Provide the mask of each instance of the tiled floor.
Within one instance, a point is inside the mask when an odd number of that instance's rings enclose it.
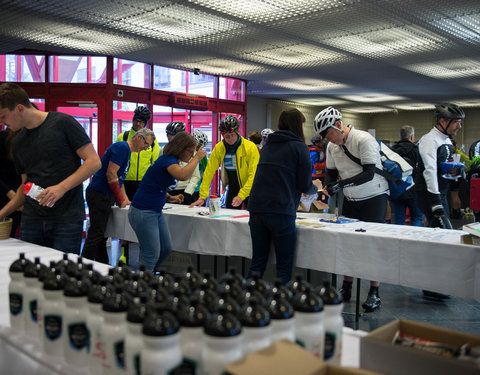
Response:
[[[352,296],[352,300],[345,304],[343,316],[346,326],[366,331],[370,331],[379,327],[393,320],[400,319],[405,319],[428,323],[473,334],[480,335],[480,302],[473,299],[466,299],[453,297],[443,301],[435,301],[424,299],[421,290],[383,283],[380,287],[380,296],[382,300],[382,307],[371,313],[362,313],[363,309],[359,308],[362,314],[359,318],[358,324],[355,321],[355,296]],[[361,296],[360,303],[362,303],[366,297],[369,287],[369,283],[365,281],[361,283]]]

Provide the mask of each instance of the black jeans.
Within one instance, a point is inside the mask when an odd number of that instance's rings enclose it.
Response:
[[[111,212],[111,207],[115,202],[115,197],[111,194],[107,194],[87,188],[86,193],[86,198],[89,209],[90,225],[84,247],[82,253],[83,257],[103,263],[109,264],[109,260],[106,245],[106,239],[104,235],[108,221],[109,216]]]

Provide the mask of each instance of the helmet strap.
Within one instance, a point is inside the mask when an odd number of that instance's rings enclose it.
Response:
[[[448,131],[448,129],[453,120],[454,119],[449,119],[448,123],[446,127],[443,127],[443,126],[440,121],[440,118],[437,122],[437,125],[439,125],[441,129],[441,132],[446,135],[449,136],[450,136],[447,131]]]

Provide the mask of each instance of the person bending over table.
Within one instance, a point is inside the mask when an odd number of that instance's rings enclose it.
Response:
[[[199,162],[207,154],[201,146],[195,154],[197,143],[193,136],[182,130],[163,148],[163,155],[158,158],[146,172],[132,201],[128,215],[129,221],[137,236],[142,252],[142,261],[147,270],[153,270],[162,263],[172,250],[171,239],[167,224],[162,212],[167,196],[167,190],[173,190],[178,180],[189,180]],[[178,163],[182,161],[189,163],[182,168]]]
[[[153,131],[149,129],[143,128],[136,132],[132,139],[127,141],[117,142],[111,145],[106,151],[101,159],[102,166],[100,170],[96,172],[86,190],[86,199],[89,209],[90,221],[90,225],[82,254],[83,257],[103,263],[108,264],[109,260],[106,245],[105,231],[111,211],[111,207],[116,201],[119,207],[123,208],[130,204],[125,189],[124,180],[129,168],[131,156],[131,152],[140,152],[151,147],[155,139]]]
[[[226,208],[241,208],[242,203],[249,197],[259,158],[259,153],[256,145],[252,142],[240,136],[239,131],[239,121],[235,116],[229,115],[220,121],[219,129],[224,139],[215,146],[211,154],[206,167],[200,189],[199,199],[192,203],[189,207],[202,206],[208,196],[211,183],[215,173],[221,164],[222,167],[221,174],[223,188],[228,188],[226,203]]]
[[[311,166],[311,161],[308,147],[305,143],[304,132],[305,117],[298,109],[292,109],[281,113],[278,124],[279,130],[269,135],[268,139],[262,150],[251,192],[247,209],[250,213],[249,223],[252,242],[253,255],[248,277],[255,273],[259,273],[262,277],[267,264],[271,241],[273,241],[276,257],[276,267],[277,277],[285,284],[290,281],[294,263],[296,240],[296,213],[302,193],[312,195],[322,188],[322,182],[318,179],[312,183]]]

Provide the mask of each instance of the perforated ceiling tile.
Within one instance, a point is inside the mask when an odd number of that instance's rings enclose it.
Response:
[[[306,66],[319,66],[343,62],[351,60],[351,57],[341,53],[312,45],[306,44],[299,44],[286,47],[254,52],[245,57],[258,62],[280,66],[287,65]]]
[[[280,19],[295,17],[300,17],[306,14],[316,11],[331,8],[343,3],[343,1],[331,0],[316,1],[306,0],[281,0],[283,1],[267,0],[260,1],[254,0],[244,0],[240,1],[234,0],[191,0],[189,1],[204,7],[242,19],[257,23],[265,23]]]
[[[256,64],[248,64],[233,60],[221,59],[210,59],[212,60],[198,61],[194,63],[189,63],[185,64],[187,68],[191,69],[198,68],[202,71],[206,73],[212,73],[217,72],[217,74],[228,75],[232,74],[236,76],[241,78],[242,75],[249,73],[249,74],[260,73],[267,70],[269,70],[264,67]]]
[[[408,65],[405,68],[424,75],[436,78],[442,78],[447,79],[467,77],[480,77],[480,61],[477,59],[459,58],[457,59],[453,59],[433,62]]]
[[[387,102],[398,101],[406,99],[405,97],[378,93],[368,93],[370,94],[356,95],[340,95],[341,98],[350,101],[354,101],[364,103],[370,103]]]
[[[274,86],[287,88],[292,90],[301,91],[317,91],[317,92],[325,90],[332,89],[345,88],[347,85],[340,83],[331,81],[309,78],[296,78],[296,79],[277,81],[270,81],[269,83]]]

